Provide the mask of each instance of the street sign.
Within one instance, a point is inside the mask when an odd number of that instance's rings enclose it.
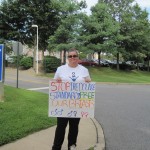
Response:
[[[21,42],[13,42],[13,50],[16,55],[19,54],[19,55],[23,53],[23,46]]]
[[[13,50],[14,52],[17,56],[17,89],[18,87],[18,83],[19,69],[19,55],[23,53],[23,46],[21,42],[14,42],[12,43],[13,45]]]
[[[4,81],[3,80],[3,47],[4,47],[1,43],[0,46],[0,82]]]

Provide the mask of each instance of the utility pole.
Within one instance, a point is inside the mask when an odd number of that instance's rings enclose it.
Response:
[[[37,30],[37,35],[36,44],[37,42],[36,51],[36,74],[38,74],[38,25],[32,25],[33,28],[34,26]]]

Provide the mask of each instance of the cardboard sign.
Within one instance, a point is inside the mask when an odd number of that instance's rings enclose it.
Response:
[[[94,117],[95,99],[95,92],[96,84],[93,82],[88,83],[84,82],[62,82],[50,81],[49,84],[49,117],[60,117],[79,118],[92,118]]]

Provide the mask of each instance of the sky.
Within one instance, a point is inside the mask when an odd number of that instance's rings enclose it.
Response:
[[[150,18],[150,0],[135,0],[135,2],[137,2],[142,9],[146,9],[149,14],[149,20]],[[86,14],[90,14],[90,7],[94,6],[98,1],[99,0],[86,0],[86,4],[87,2],[88,7],[85,11],[88,13]],[[82,0],[77,0],[80,1]]]

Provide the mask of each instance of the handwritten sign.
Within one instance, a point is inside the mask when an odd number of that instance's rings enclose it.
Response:
[[[82,82],[62,82],[50,81],[49,84],[49,116],[52,117],[61,117],[80,118],[92,118],[94,117],[95,99],[95,87],[97,85],[93,82],[88,83]]]

